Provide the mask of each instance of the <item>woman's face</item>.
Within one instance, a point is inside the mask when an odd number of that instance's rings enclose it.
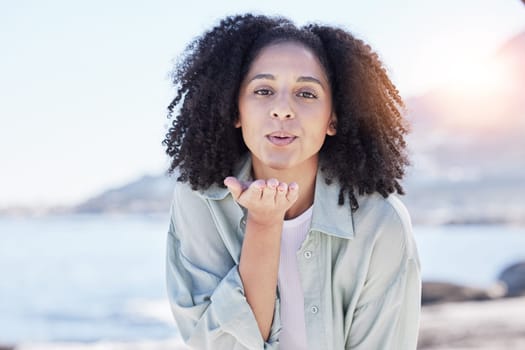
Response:
[[[311,50],[296,42],[284,42],[270,45],[261,50],[252,63],[249,70],[241,84],[238,101],[240,117],[235,126],[241,128],[244,141],[251,153],[254,170],[260,167],[280,170],[296,168],[300,169],[305,165],[317,168],[318,153],[324,142],[326,135],[335,135],[335,117],[332,111],[332,94],[326,73],[316,56]]]

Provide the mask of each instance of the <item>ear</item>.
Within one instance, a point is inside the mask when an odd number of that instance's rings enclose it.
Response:
[[[236,128],[240,128],[241,126],[241,122],[239,117],[234,124],[235,129]]]
[[[332,113],[327,130],[326,134],[330,136],[332,136],[336,135],[337,131],[337,118],[335,114],[335,113],[332,112]]]

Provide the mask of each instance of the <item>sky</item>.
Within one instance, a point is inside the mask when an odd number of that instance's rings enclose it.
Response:
[[[68,1],[64,0],[34,1],[19,0],[2,3],[0,10],[0,207],[73,205],[110,188],[119,186],[147,174],[156,175],[166,170],[169,163],[161,143],[167,127],[166,108],[174,92],[169,80],[169,73],[177,56],[192,39],[210,28],[226,15],[248,12],[287,16],[299,24],[318,22],[343,27],[370,44],[383,60],[394,82],[404,97],[423,94],[434,87],[454,79],[472,63],[490,57],[504,42],[525,29],[525,7],[520,0],[446,0],[438,1],[404,0],[394,1],[324,1],[269,0],[262,2],[234,0],[228,1]]]

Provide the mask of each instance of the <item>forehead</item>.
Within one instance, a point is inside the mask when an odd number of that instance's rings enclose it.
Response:
[[[262,73],[270,73],[282,71],[287,71],[296,72],[299,74],[314,74],[325,79],[327,75],[316,54],[309,48],[300,43],[294,42],[283,42],[276,43],[263,47],[251,63],[248,75]]]

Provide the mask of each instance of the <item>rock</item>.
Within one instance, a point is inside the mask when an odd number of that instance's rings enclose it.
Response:
[[[465,286],[446,282],[436,282],[433,281],[429,282],[423,282],[422,291],[422,305],[426,304],[448,302],[473,301],[490,300],[505,296],[506,292],[506,288],[501,284],[497,283],[489,288],[478,288]]]
[[[525,262],[518,262],[506,268],[501,272],[498,278],[500,282],[504,284],[507,290],[506,297],[513,297],[525,295]]]
[[[0,350],[15,350],[15,346],[10,345],[0,344]]]

